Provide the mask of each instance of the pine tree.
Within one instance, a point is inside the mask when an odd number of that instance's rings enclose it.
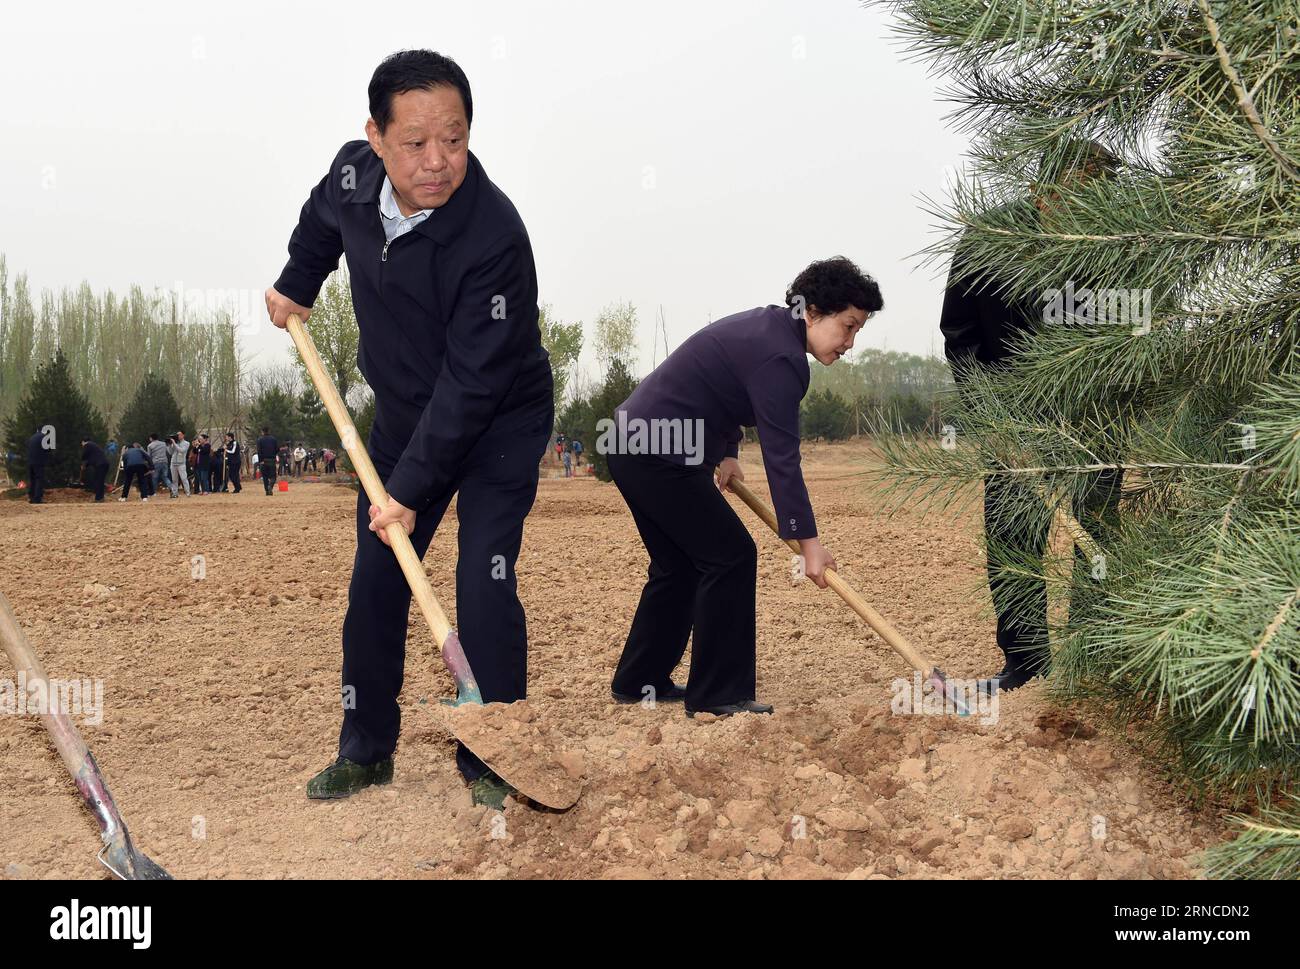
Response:
[[[4,423],[8,471],[12,481],[27,480],[27,443],[33,433],[45,428],[52,428],[47,434],[55,446],[45,471],[47,487],[61,487],[79,480],[81,465],[81,441],[84,435],[102,446],[106,443],[106,429],[103,417],[73,382],[69,363],[60,351],[37,369],[13,416]]]
[[[187,436],[193,436],[193,428],[184,416],[168,381],[164,378],[152,372],[145,375],[121,418],[118,434],[122,441],[147,444],[149,434],[154,433],[164,439],[179,430],[186,432]]]
[[[801,436],[807,439],[820,439],[828,441],[841,440],[849,436],[852,431],[852,406],[842,397],[829,389],[809,393],[801,405]]]
[[[1063,523],[1079,550],[1074,566],[1012,546],[989,550],[1002,566],[1044,578],[1069,611],[1052,630],[1056,688],[1066,697],[1091,698],[1176,767],[1194,792],[1231,797],[1251,819],[1207,860],[1212,875],[1300,877],[1300,803],[1285,793],[1300,787],[1300,305],[1300,9],[1284,2],[1027,2],[1023,0],[907,0],[889,3],[913,52],[947,76],[958,119],[972,139],[970,165],[952,184],[949,200],[926,204],[947,231],[928,255],[953,257],[953,272],[1036,310],[1042,322],[1013,343],[1017,351],[1005,371],[974,367],[945,410],[950,429],[943,443],[895,437],[883,440],[894,497],[952,504],[977,495],[982,480],[998,483],[993,514],[1030,531]],[[1114,515],[1095,515],[1097,482],[1122,471],[1123,490]]]
[[[282,445],[299,437],[300,420],[296,399],[279,386],[270,385],[264,388],[253,400],[250,411],[250,419],[253,430],[260,435],[261,427],[267,427]]]

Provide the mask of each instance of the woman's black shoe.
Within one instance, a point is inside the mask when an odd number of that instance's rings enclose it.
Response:
[[[697,713],[707,713],[720,717],[727,717],[739,713],[773,714],[773,709],[771,705],[760,703],[755,700],[749,700],[742,703],[724,705],[696,710],[686,709],[686,716],[693,719]]]
[[[665,691],[656,693],[653,698],[657,702],[683,702],[686,694],[685,688],[671,682],[669,688]],[[646,697],[622,693],[611,689],[611,696],[616,703],[627,705],[641,703]]]

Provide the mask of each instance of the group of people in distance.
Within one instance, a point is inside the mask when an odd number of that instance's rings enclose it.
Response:
[[[231,490],[235,493],[241,492],[242,449],[232,432],[225,432],[224,440],[214,445],[208,433],[199,433],[194,442],[189,441],[182,430],[164,439],[151,432],[147,446],[135,441],[123,449],[120,466],[123,484],[119,502],[128,500],[132,483],[136,483],[142,501],[147,501],[165,486],[174,500],[180,493],[200,495]],[[103,500],[98,492],[95,500]]]

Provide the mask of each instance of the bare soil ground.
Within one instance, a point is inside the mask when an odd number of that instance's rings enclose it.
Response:
[[[1124,741],[1051,704],[1037,683],[1002,698],[996,719],[893,713],[893,682],[911,671],[829,591],[789,585],[789,552],[733,498],[760,546],[758,696],[778,708],[775,716],[689,722],[677,705],[616,707],[607,686],[643,582],[647,558],[615,487],[582,477],[543,479],[517,571],[530,623],[530,708],[568,743],[566,762],[586,772],[584,797],[566,814],[510,803],[502,814],[470,806],[436,702],[453,691],[417,612],[413,615],[395,782],[340,802],[308,802],[304,783],[334,758],[338,729],[340,631],[353,552],[353,492],[338,486],[298,483],[268,499],[255,484],[241,494],[117,504],[0,502],[0,582],[51,677],[104,680],[104,722],[81,726],[140,846],[179,878],[233,877],[1142,878],[1195,878],[1198,852],[1221,836],[1214,816],[1192,810]],[[862,471],[868,458],[853,446],[808,448],[805,466],[822,534],[848,581],[952,676],[986,676],[1000,666],[978,550],[979,522],[971,517],[883,516]],[[99,878],[97,832],[35,717],[0,716],[0,876]],[[435,589],[452,610],[456,522],[450,514],[425,561]],[[741,455],[749,483],[766,495],[757,449]],[[203,556],[204,578],[193,578],[195,555]],[[15,675],[0,659],[0,680]]]

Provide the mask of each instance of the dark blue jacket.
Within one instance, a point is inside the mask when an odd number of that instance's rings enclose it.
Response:
[[[29,466],[36,468],[44,468],[50,458],[50,450],[42,446],[44,437],[43,431],[38,430],[29,440],[27,446],[27,458]]]
[[[257,451],[259,462],[275,461],[279,448],[277,440],[274,436],[269,435],[265,435],[258,438],[257,443]]]
[[[123,463],[125,468],[146,468],[150,464],[147,453],[142,448],[132,447],[127,447],[123,453]]]
[[[359,367],[376,397],[376,413],[367,447],[386,480],[387,491],[405,506],[423,511],[451,490],[469,450],[486,431],[533,423],[552,406],[552,376],[538,327],[537,280],[529,237],[513,204],[487,177],[477,158],[470,152],[464,182],[446,203],[409,232],[387,245],[377,204],[385,169],[365,140],[346,143],[306,203],[289,244],[290,259],[274,288],[301,305],[310,306],[342,253],[346,253],[354,306],[360,330]]]
[[[96,443],[92,441],[87,441],[83,448],[81,459],[83,464],[92,468],[107,466],[108,460],[102,448]]]
[[[806,324],[787,307],[771,305],[725,317],[696,332],[651,373],[620,408],[628,418],[703,420],[703,464],[713,468],[726,456],[736,457],[744,426],[756,426],[762,449],[763,460],[782,538],[804,539],[817,536],[816,524],[801,469],[799,407],[811,381],[806,352]],[[678,463],[687,464],[688,455],[662,455]]]

